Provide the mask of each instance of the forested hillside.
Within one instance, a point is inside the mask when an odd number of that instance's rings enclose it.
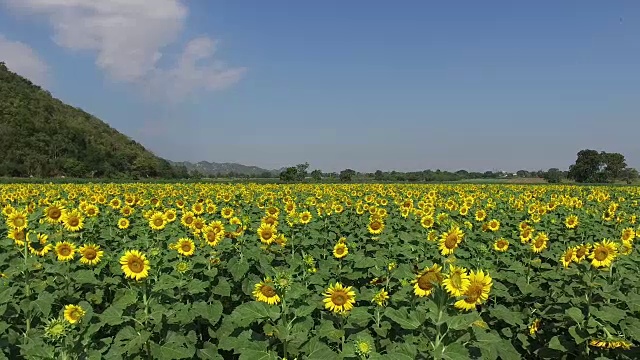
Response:
[[[76,177],[177,177],[176,171],[167,161],[156,156],[148,151],[140,144],[115,130],[97,118],[77,108],[65,104],[28,80],[10,71],[4,63],[0,62],[0,176],[22,177],[26,176],[43,177],[59,176]]]

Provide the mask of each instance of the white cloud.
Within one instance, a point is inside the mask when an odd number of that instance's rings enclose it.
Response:
[[[10,70],[18,74],[27,78],[38,85],[46,85],[49,79],[48,66],[37,54],[32,48],[25,44],[17,41],[12,41],[0,34],[0,61],[5,63]]]
[[[109,77],[117,81],[137,83],[145,87],[154,89],[153,93],[158,94],[158,83],[177,87],[163,94],[172,96],[185,96],[200,89],[213,90],[228,86],[238,81],[245,69],[228,67],[214,58],[215,41],[207,37],[192,39],[185,48],[174,65],[167,68],[159,66],[159,62],[167,46],[174,44],[185,26],[188,10],[181,0],[4,0],[11,8],[34,14],[44,15],[52,25],[54,33],[54,41],[61,47],[76,50],[96,51],[96,65],[107,73]]]

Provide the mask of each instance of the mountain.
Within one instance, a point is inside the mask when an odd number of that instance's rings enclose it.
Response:
[[[26,176],[43,177],[61,176],[76,177],[110,177],[123,178],[162,177],[166,178],[182,176],[169,162],[151,153],[134,140],[120,133],[99,119],[78,108],[65,104],[28,80],[10,71],[4,63],[0,62],[0,142],[2,146],[0,160],[0,176],[22,177]]]
[[[173,166],[178,167],[185,166],[187,170],[191,173],[196,171],[204,175],[225,175],[234,174],[250,176],[263,176],[268,173],[271,176],[277,176],[283,169],[271,170],[265,169],[255,166],[251,166],[235,163],[219,163],[213,162],[201,161],[196,163],[186,162],[170,162]]]

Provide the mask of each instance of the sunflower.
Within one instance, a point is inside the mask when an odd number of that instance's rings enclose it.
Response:
[[[633,250],[633,242],[631,241],[622,241],[622,242],[619,249],[619,253],[622,255],[623,255],[627,256],[631,254]]]
[[[195,219],[195,215],[193,212],[189,211],[185,212],[184,212],[181,218],[181,224],[185,227],[190,228],[192,225]]]
[[[508,249],[509,245],[509,241],[503,238],[500,238],[495,241],[493,246],[496,251],[502,252],[506,252]]]
[[[177,218],[177,214],[175,209],[169,209],[164,212],[165,220],[169,223],[170,223],[174,222]]]
[[[6,217],[7,217],[16,210],[10,205],[7,205],[3,207],[2,214]]]
[[[166,225],[166,221],[163,212],[161,212],[157,211],[153,213],[149,219],[149,226],[154,230],[162,230],[164,229]]]
[[[595,268],[604,267],[609,267],[617,255],[617,244],[614,243],[606,239],[605,238],[602,242],[593,244],[593,249],[590,255],[589,254],[589,259],[592,259],[591,263]]]
[[[37,241],[33,242],[28,240],[28,249],[30,253],[36,256],[43,257],[54,248],[52,244],[47,244],[48,240],[48,236],[44,234],[37,234]],[[29,238],[29,234],[27,234],[25,239]]]
[[[229,234],[229,237],[234,238],[240,237],[240,236],[244,234],[245,228],[244,224],[243,224],[241,219],[237,217],[234,217],[229,220],[229,224],[232,226],[232,230]]]
[[[386,305],[389,298],[389,296],[388,292],[384,289],[383,289],[379,291],[373,296],[372,301],[373,302],[378,305],[378,306],[383,307]]]
[[[28,224],[27,215],[26,211],[18,211],[16,210],[9,214],[6,222],[8,227],[11,229],[22,230],[27,228]]]
[[[452,226],[448,232],[444,232],[441,236],[439,244],[439,249],[442,255],[449,255],[453,253],[463,239],[465,233],[457,226]]]
[[[210,226],[206,226],[203,230],[202,233],[206,242],[211,246],[215,247],[222,240],[224,236],[224,231],[217,231],[215,227]]]
[[[532,336],[536,334],[539,330],[541,322],[540,319],[535,319],[529,327],[529,334]]]
[[[77,209],[74,209],[70,211],[65,211],[62,217],[62,221],[66,230],[73,232],[77,232],[83,228],[83,221],[84,219],[81,214]]]
[[[226,219],[229,219],[234,216],[234,211],[232,208],[228,207],[225,207],[221,209],[221,216]]]
[[[635,238],[636,234],[634,229],[630,227],[628,228],[623,229],[621,236],[621,240],[624,241],[633,241]]]
[[[49,222],[47,223],[55,224],[60,222],[65,208],[57,204],[54,204],[49,206],[44,210],[45,217],[45,221]]]
[[[520,231],[520,235],[521,243],[525,244],[525,243],[529,242],[532,238],[533,237],[534,229],[530,227],[526,227]]]
[[[457,267],[450,264],[449,267],[449,271],[442,283],[444,286],[446,291],[453,297],[463,296],[462,295],[468,288],[470,284],[468,270],[462,267]]]
[[[197,215],[200,215],[204,213],[205,209],[204,205],[201,203],[197,202],[193,204],[191,208],[192,212]]]
[[[78,251],[81,255],[80,262],[87,265],[95,265],[100,262],[103,255],[104,255],[104,251],[102,251],[99,245],[91,244],[85,244],[78,249]]]
[[[353,291],[351,286],[345,287],[339,282],[332,285],[331,284],[324,294],[324,300],[325,308],[336,313],[344,313],[349,311],[354,308],[355,300],[355,292]]]
[[[420,223],[423,228],[427,229],[432,228],[435,222],[434,219],[432,216],[423,216]]]
[[[438,264],[434,264],[431,268],[427,268],[422,271],[416,275],[415,279],[412,281],[415,295],[421,297],[429,296],[433,291],[436,284],[440,284],[443,280],[443,277],[441,273],[441,268]]]
[[[81,306],[77,305],[66,305],[64,309],[64,319],[69,322],[69,323],[74,324],[81,320],[81,318],[85,315],[85,311],[84,310]]]
[[[257,233],[259,237],[261,242],[265,244],[270,244],[275,240],[276,234],[276,228],[270,225],[263,223],[262,222],[259,228],[258,227]]]
[[[99,209],[97,206],[93,205],[89,204],[91,205],[87,205],[84,210],[85,214],[89,217],[97,217],[99,213]]]
[[[191,227],[192,231],[196,234],[200,234],[205,227],[206,227],[206,223],[204,219],[199,217],[195,217]]]
[[[117,225],[119,229],[124,229],[122,230],[129,228],[130,224],[130,221],[126,218],[120,218],[118,221]]]
[[[575,215],[571,215],[567,217],[564,222],[566,227],[569,229],[573,229],[577,227],[579,223],[578,217]]]
[[[180,238],[175,245],[175,248],[180,255],[187,256],[191,256],[194,254],[195,250],[195,246],[194,241],[188,238]]]
[[[76,249],[74,244],[66,241],[56,243],[55,248],[55,252],[57,256],[58,261],[68,261],[74,259]]]
[[[630,349],[632,344],[630,342],[623,340],[608,340],[592,339],[589,344],[590,346],[605,349],[612,349],[621,348],[626,350]]]
[[[481,304],[488,299],[489,293],[493,284],[492,279],[489,274],[485,274],[482,270],[478,270],[478,271],[470,273],[470,284],[466,291],[463,293],[464,299],[457,300],[454,306],[459,309],[467,311],[475,309],[477,305]]]
[[[23,247],[26,236],[25,230],[11,229],[8,234],[8,238],[12,239],[17,246]]]
[[[480,209],[476,211],[475,216],[475,220],[479,222],[481,222],[485,220],[487,216],[486,210]]]
[[[305,211],[299,214],[299,219],[300,223],[304,224],[308,224],[311,221],[312,217],[311,213],[309,211]]]
[[[341,242],[339,242],[334,246],[333,253],[334,257],[340,259],[348,255],[348,248],[345,243]]]
[[[254,298],[258,301],[266,303],[270,305],[274,305],[280,303],[281,299],[277,293],[276,294],[275,285],[270,277],[266,277],[263,281],[255,285],[253,293]]]
[[[577,263],[579,263],[590,255],[591,248],[591,244],[582,244],[576,247],[575,259],[573,260]]]
[[[531,247],[533,252],[538,253],[542,252],[543,250],[547,248],[548,241],[548,237],[545,233],[541,232],[540,232],[532,242]]]
[[[384,223],[380,220],[377,220],[377,219],[370,222],[367,227],[370,234],[375,235],[381,234],[384,228]]]
[[[500,226],[500,222],[496,219],[493,219],[489,221],[487,225],[489,230],[490,230],[493,232],[495,232],[499,230]]]
[[[149,272],[150,266],[149,262],[144,254],[137,250],[128,250],[120,259],[121,267],[124,273],[126,278],[131,278],[136,280],[140,280],[146,278]]]
[[[67,322],[62,318],[57,318],[53,319],[45,320],[44,329],[44,337],[51,340],[57,340],[64,336],[67,330]]]
[[[123,216],[127,217],[132,215],[134,211],[133,208],[128,205],[122,207],[120,211],[120,212]]]
[[[566,249],[561,258],[561,261],[564,267],[564,268],[568,268],[571,262],[577,261],[576,260],[576,248],[572,247],[570,247]]]

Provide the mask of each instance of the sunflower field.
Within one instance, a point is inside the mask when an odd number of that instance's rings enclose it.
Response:
[[[537,358],[640,359],[640,259],[634,241],[639,231],[640,189],[635,187],[589,187],[567,186],[363,184],[354,185],[142,184],[30,185],[0,185],[0,359],[391,359],[506,359]]]

